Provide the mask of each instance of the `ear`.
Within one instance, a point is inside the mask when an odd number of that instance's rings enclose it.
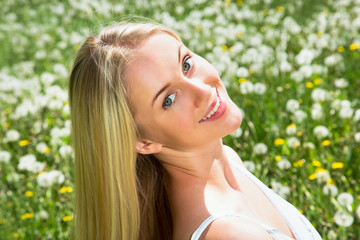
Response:
[[[148,154],[152,154],[160,152],[162,148],[162,144],[154,142],[147,140],[139,139],[141,140],[137,140],[136,144],[137,152],[145,155]]]

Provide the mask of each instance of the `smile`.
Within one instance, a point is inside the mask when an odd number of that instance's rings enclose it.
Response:
[[[215,105],[214,107],[207,116],[202,119],[202,120],[206,120],[210,118],[218,109],[220,105],[220,99],[217,95],[217,100]]]
[[[214,98],[214,100],[210,107],[212,107],[212,109],[207,111],[207,115],[202,118],[199,122],[200,123],[204,122],[213,121],[221,117],[224,113],[227,107],[225,101],[224,103],[220,97],[219,93],[216,88],[216,92],[217,94],[216,101]]]

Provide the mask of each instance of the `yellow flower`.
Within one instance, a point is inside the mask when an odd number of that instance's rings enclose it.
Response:
[[[281,13],[284,12],[285,9],[283,8],[285,7],[279,6],[277,8],[276,6],[276,11]]]
[[[247,81],[247,79],[243,78],[239,78],[238,81],[239,83],[243,83]]]
[[[225,51],[229,48],[225,45],[222,45],[221,47],[222,51]]]
[[[243,4],[242,0],[237,0],[237,5],[240,6]]]
[[[37,176],[39,176],[44,173],[46,172],[44,171],[40,171],[42,172],[39,172]]]
[[[323,35],[323,32],[317,32],[317,36],[320,37],[324,36]]]
[[[338,52],[344,52],[345,50],[346,49],[342,46],[339,46],[337,49]]]
[[[325,172],[327,171],[323,168],[316,168],[315,171],[316,173],[321,172]]]
[[[296,167],[303,167],[304,165],[304,161],[301,159],[293,163],[293,166]]]
[[[5,222],[5,220],[4,219],[0,219],[0,224],[4,224]]]
[[[33,195],[34,195],[32,191],[26,191],[25,194],[27,197],[33,197]]]
[[[306,82],[306,88],[313,88],[313,83],[311,82]]]
[[[335,162],[333,163],[332,164],[332,169],[342,169],[344,167],[344,163],[340,162]]]
[[[29,219],[34,217],[34,214],[30,213],[25,213],[27,214],[23,214],[21,217],[22,221],[23,220]]]
[[[70,221],[72,220],[72,216],[68,215],[66,216],[65,216],[61,219],[65,222]]]
[[[328,15],[329,11],[326,9],[323,11],[324,15]]]
[[[308,178],[309,180],[313,180],[317,178],[317,174],[315,173],[311,174]]]
[[[321,166],[321,162],[317,160],[313,160],[315,161],[312,161],[312,165],[315,167],[320,167]]]
[[[302,104],[303,102],[303,100],[302,99],[298,99],[299,104]]]
[[[297,210],[302,214],[303,214],[303,210],[299,209]]]
[[[290,127],[296,128],[296,124],[293,123],[289,125],[287,126]]]
[[[72,187],[68,186],[64,186],[60,189],[60,193],[69,193],[73,191]]]
[[[197,32],[201,32],[202,31],[202,27],[200,26],[196,26],[196,30]]]
[[[46,147],[43,152],[46,153],[50,152],[51,149],[48,147]]]
[[[17,239],[18,238],[21,236],[17,233],[13,233],[13,237]]]
[[[321,78],[318,78],[314,79],[314,85],[316,85],[316,86],[321,84],[322,80]]]
[[[333,179],[329,178],[328,180],[328,184],[331,185],[335,185],[335,181]]]
[[[352,50],[356,50],[360,48],[360,45],[358,43],[354,43],[350,45],[349,49]]]
[[[281,138],[276,138],[274,142],[274,145],[277,146],[283,145],[285,142],[285,140]]]
[[[69,101],[67,99],[64,103],[64,105],[68,105],[69,103]]]
[[[28,140],[21,140],[19,143],[20,146],[26,146],[30,144],[30,141]]]
[[[9,122],[5,122],[5,126],[8,127],[12,126],[11,125],[11,123]]]
[[[301,137],[303,134],[303,132],[302,131],[298,131],[297,134],[297,136]]]
[[[329,146],[331,143],[331,141],[329,140],[324,140],[323,142],[322,140],[322,145],[325,146]]]
[[[241,38],[243,35],[243,33],[241,32],[239,32],[235,35],[239,38]]]
[[[262,10],[261,13],[263,16],[267,15],[267,10]]]
[[[281,156],[277,155],[276,157],[275,155],[275,160],[278,161],[280,161],[282,159]]]
[[[75,44],[74,46],[74,50],[76,50],[76,51],[80,49],[80,44]]]

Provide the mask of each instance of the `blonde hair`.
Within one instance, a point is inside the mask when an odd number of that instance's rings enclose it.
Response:
[[[139,23],[123,22],[106,27],[97,35],[88,37],[78,52],[71,73],[69,85],[69,99],[71,112],[72,130],[72,138],[75,155],[75,202],[73,234],[76,240],[121,240],[144,239],[172,239],[172,220],[168,200],[162,180],[162,168],[159,162],[151,155],[145,155],[137,154],[135,144],[139,134],[132,115],[132,109],[128,101],[126,83],[132,79],[123,79],[126,66],[136,54],[136,49],[141,43],[152,35],[164,32],[173,36],[180,41],[178,35],[163,26],[152,23]]]

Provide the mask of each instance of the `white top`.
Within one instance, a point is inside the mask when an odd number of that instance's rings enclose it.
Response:
[[[239,170],[246,176],[251,179],[268,198],[283,217],[297,240],[321,240],[322,238],[309,221],[292,205],[270,189],[245,168],[240,165],[233,162],[230,162],[232,166]],[[272,227],[250,218],[235,212],[227,212],[217,215],[211,216],[204,221],[196,230],[192,235],[191,240],[198,240],[209,225],[215,220],[222,217],[231,216],[239,217],[248,220],[257,224],[263,227],[269,234],[274,240],[294,240],[276,229]]]

